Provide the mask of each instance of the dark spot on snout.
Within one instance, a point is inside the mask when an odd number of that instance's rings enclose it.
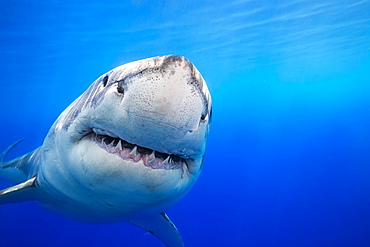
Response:
[[[186,58],[182,56],[176,55],[169,55],[164,59],[162,64],[161,67],[163,70],[169,67],[169,65],[174,65],[175,67],[180,66],[181,66],[185,69],[188,67],[193,74],[194,72],[194,65]],[[174,74],[172,71],[170,73]]]
[[[163,67],[167,67],[170,64],[174,64],[172,63],[178,62],[180,63],[185,60],[186,62],[190,63],[187,59],[181,56],[175,55],[169,55],[171,56],[167,56],[164,60],[162,65]]]

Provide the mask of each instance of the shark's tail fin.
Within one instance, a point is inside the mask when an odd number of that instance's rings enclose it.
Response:
[[[34,175],[30,172],[32,164],[35,154],[38,150],[38,149],[34,151],[10,161],[4,162],[4,160],[9,151],[18,145],[18,144],[24,140],[19,140],[11,145],[3,151],[0,155],[0,179],[13,183],[19,183],[23,182],[27,180]]]

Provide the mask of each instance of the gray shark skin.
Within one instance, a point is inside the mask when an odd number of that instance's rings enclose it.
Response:
[[[20,142],[14,143],[0,155],[0,176],[15,186],[0,191],[0,204],[35,201],[48,210],[69,219],[82,222],[102,224],[127,221],[142,228],[161,239],[167,246],[174,247],[184,246],[181,236],[172,222],[164,212],[182,199],[196,182],[202,168],[211,117],[212,102],[206,83],[199,72],[189,60],[181,56],[169,55],[140,60],[120,66],[101,76],[59,116],[49,131],[42,146],[32,152],[8,162],[4,162],[5,155]]]

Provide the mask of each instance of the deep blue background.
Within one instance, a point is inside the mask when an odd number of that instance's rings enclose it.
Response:
[[[189,195],[168,213],[181,232],[187,246],[252,246],[257,247],[336,246],[370,246],[370,17],[370,4],[369,0],[313,1],[252,1],[146,1],[142,0],[122,1],[0,1],[0,115],[0,150],[19,139],[27,140],[11,153],[11,158],[23,154],[41,145],[49,128],[58,115],[100,75],[121,64],[143,58],[167,54],[184,55],[194,62],[207,81],[213,97],[214,113],[206,160],[201,177]],[[33,202],[0,206],[0,246],[163,246],[159,240],[126,223],[109,225],[93,225],[71,222],[47,212]],[[1,188],[8,185],[1,182]]]

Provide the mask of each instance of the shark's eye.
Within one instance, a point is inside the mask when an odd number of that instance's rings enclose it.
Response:
[[[122,85],[118,85],[117,89],[118,93],[124,94],[124,87],[123,89]]]
[[[125,90],[124,89],[124,80],[120,80],[122,81],[118,81],[117,90],[118,93],[123,94],[124,94]]]
[[[102,83],[104,87],[107,85],[108,80],[109,76],[107,74],[103,79]]]
[[[205,120],[207,116],[207,114],[202,114],[200,119],[201,121],[205,121]]]

